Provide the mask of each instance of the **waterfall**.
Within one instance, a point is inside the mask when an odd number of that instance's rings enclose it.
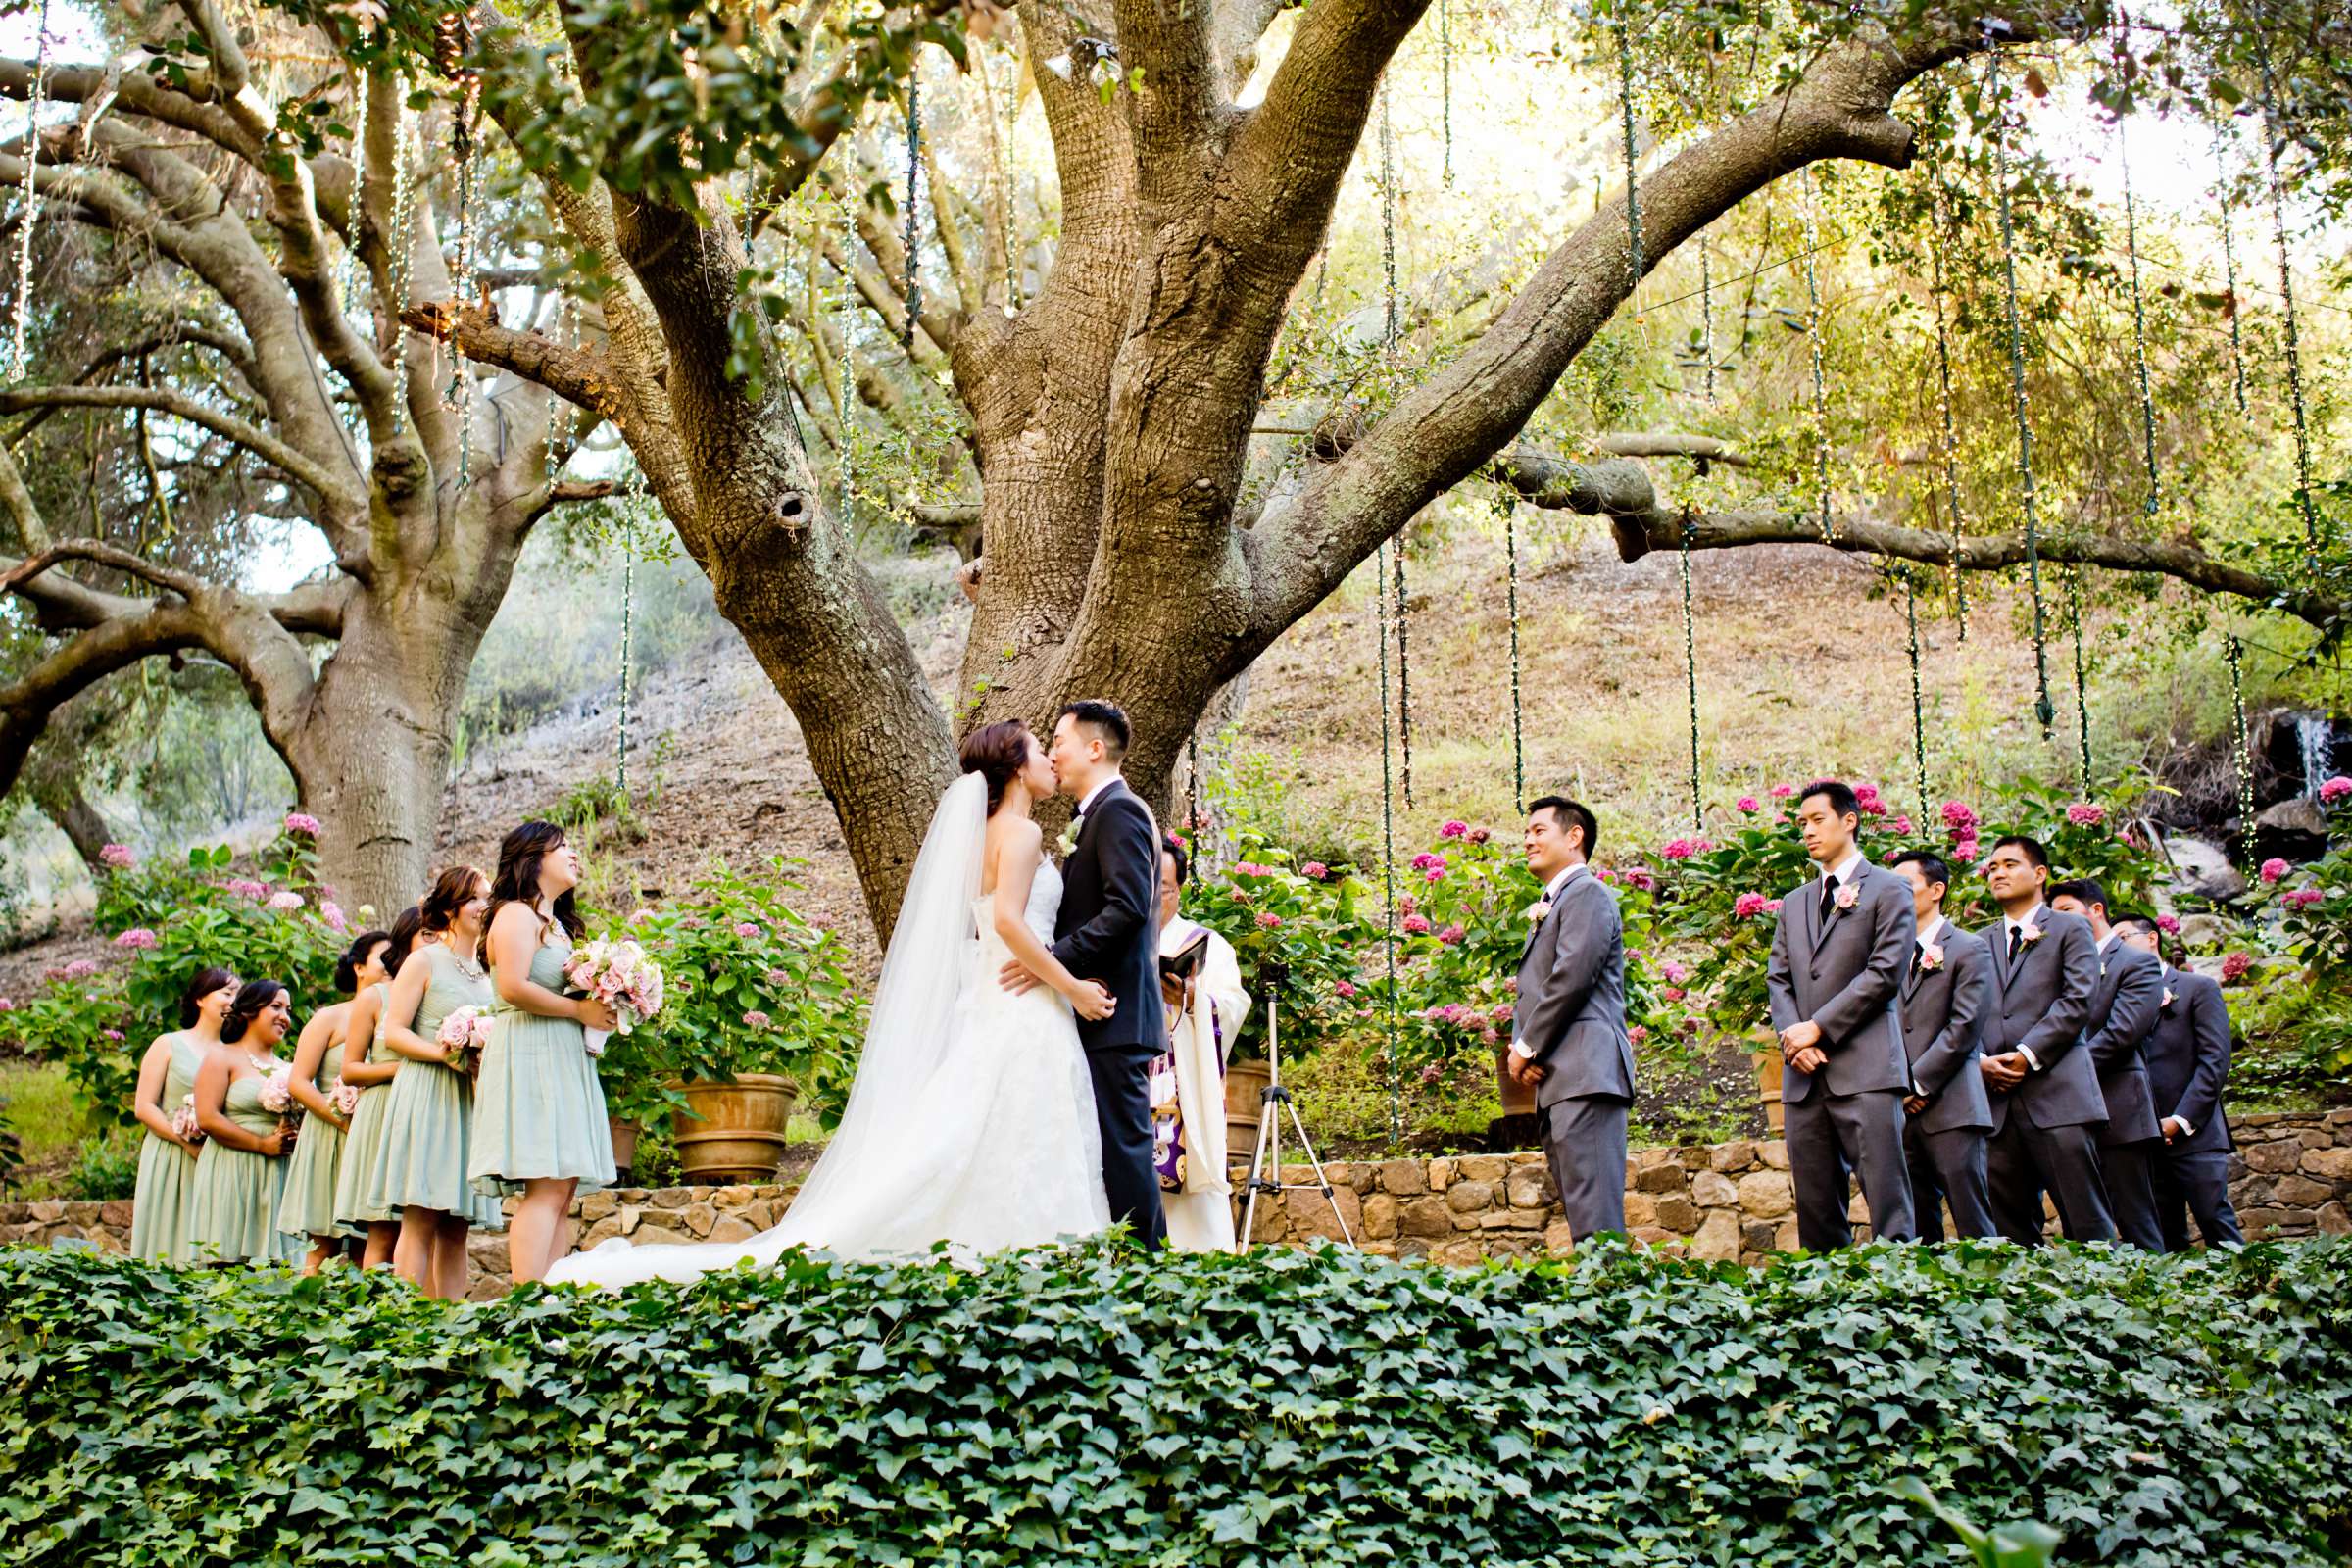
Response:
[[[2334,724],[2326,713],[2304,712],[2294,715],[2301,769],[2301,795],[2315,800],[2324,782],[2332,775]]]

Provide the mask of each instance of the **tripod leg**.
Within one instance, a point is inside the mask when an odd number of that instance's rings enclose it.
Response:
[[[1267,1155],[1269,1135],[1275,1131],[1276,1119],[1268,1105],[1261,1112],[1261,1119],[1248,1180],[1249,1197],[1245,1208],[1241,1233],[1236,1245],[1243,1248],[1248,1247],[1254,1232],[1254,1216],[1261,1188],[1261,1179]]]
[[[1330,1204],[1347,1245],[1352,1248],[1356,1245],[1336,1200],[1336,1196],[1317,1154],[1298,1117],[1295,1104],[1286,1100],[1285,1104],[1289,1111],[1294,1130],[1315,1175],[1318,1187]]]

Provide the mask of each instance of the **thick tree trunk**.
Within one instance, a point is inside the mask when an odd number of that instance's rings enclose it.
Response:
[[[94,871],[104,866],[100,852],[112,841],[111,829],[76,782],[71,782],[61,793],[35,791],[35,800],[44,815],[67,836],[84,864]]]

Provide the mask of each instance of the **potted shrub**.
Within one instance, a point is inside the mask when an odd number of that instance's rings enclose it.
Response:
[[[719,859],[680,902],[632,915],[631,932],[664,967],[669,993],[637,1073],[659,1089],[659,1100],[640,1094],[629,1105],[666,1120],[686,1181],[719,1183],[768,1180],[782,1159],[791,1110],[816,1080],[858,1054],[866,1011],[849,979],[846,949],[834,933],[816,928],[786,904],[785,860],[777,858],[772,881],[748,881]]]

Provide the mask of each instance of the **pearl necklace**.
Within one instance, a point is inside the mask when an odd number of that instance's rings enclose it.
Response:
[[[461,972],[470,978],[477,979],[483,978],[485,971],[479,963],[466,956],[456,948],[445,942],[442,945]]]

